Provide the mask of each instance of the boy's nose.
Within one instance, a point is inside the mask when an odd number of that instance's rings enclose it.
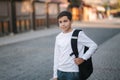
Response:
[[[61,26],[65,26],[65,23],[62,23]]]

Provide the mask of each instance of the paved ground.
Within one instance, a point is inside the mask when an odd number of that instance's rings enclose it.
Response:
[[[119,75],[120,71],[120,56],[119,58],[120,54],[120,46],[119,48],[120,42],[120,33],[117,35],[105,42],[101,45],[100,44],[99,48],[96,53],[93,57],[94,68],[94,72],[88,80],[120,80],[120,73]]]
[[[0,80],[49,80],[52,76],[53,57],[53,53],[55,37],[59,31],[58,28],[49,28],[51,29],[40,30],[42,31],[30,32],[17,35],[9,36],[8,36],[0,38]],[[113,28],[114,26],[110,24],[111,25],[107,24],[112,28],[97,28],[97,24],[95,24],[96,26],[96,28],[83,28],[83,29],[87,35],[95,41],[99,46],[99,48],[96,53],[93,57],[94,68],[94,72],[88,80],[120,80],[120,67],[119,69],[120,64],[119,59],[120,61],[119,55],[120,57],[119,51],[120,53],[120,46],[119,48],[120,42],[120,29],[116,28],[115,29]],[[92,22],[91,24],[87,24],[87,26],[92,26],[93,24]],[[101,23],[99,23],[102,25],[105,25]],[[110,22],[108,21],[104,20],[107,22]]]
[[[25,33],[21,33],[16,35],[12,35],[8,36],[0,37],[0,46],[8,44],[10,44],[23,41],[28,40],[34,39],[40,37],[48,36],[59,32],[60,30],[55,26],[52,27],[48,29],[46,29],[46,28],[41,30],[35,31],[30,31]]]
[[[120,18],[115,18],[111,19],[106,19],[93,21],[88,22],[80,21],[75,21],[73,24],[73,26],[78,27],[79,27],[79,26],[84,28],[85,27],[92,28],[90,27],[94,28],[92,27],[97,28],[120,28]]]

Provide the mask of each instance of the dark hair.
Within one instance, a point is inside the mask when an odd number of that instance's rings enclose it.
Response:
[[[71,12],[67,11],[63,11],[57,16],[57,20],[64,16],[67,16],[70,21],[72,20],[72,16]]]

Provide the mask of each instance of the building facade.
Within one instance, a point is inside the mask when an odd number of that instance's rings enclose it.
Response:
[[[50,26],[51,25],[56,23],[57,22],[56,17],[58,14],[60,9],[59,6],[60,3],[58,2],[48,2],[37,0],[0,0],[0,36],[3,36],[8,35],[12,33],[14,33],[14,34],[28,31],[33,30],[38,30],[42,28],[47,28],[45,27],[49,28]]]

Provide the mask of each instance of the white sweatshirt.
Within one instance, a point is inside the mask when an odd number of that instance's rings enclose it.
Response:
[[[54,55],[54,66],[53,70],[54,74],[53,73],[53,78],[57,78],[57,70],[60,70],[66,72],[78,72],[79,70],[78,71],[78,67],[75,63],[74,60],[75,56],[73,55],[74,56],[70,56],[71,52],[72,54],[71,41],[72,34],[74,30],[68,33],[64,33],[62,32],[57,35],[55,44]],[[94,42],[88,37],[87,37],[83,31],[80,31],[78,37],[78,45],[79,57],[84,59],[85,60],[89,59],[95,51],[97,48],[97,44]],[[84,49],[84,45],[90,48],[89,49],[84,55],[83,53]]]

